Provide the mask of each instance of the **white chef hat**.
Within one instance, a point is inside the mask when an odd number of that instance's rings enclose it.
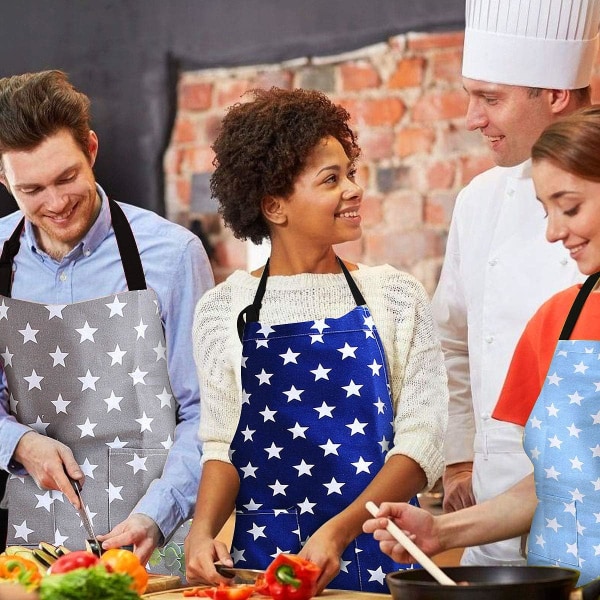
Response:
[[[600,0],[466,0],[466,23],[462,73],[464,77],[493,83],[553,89],[576,89],[586,87],[589,83],[599,44]]]

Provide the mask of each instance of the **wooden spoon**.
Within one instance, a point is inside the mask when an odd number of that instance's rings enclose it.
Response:
[[[386,529],[421,565],[437,582],[443,585],[457,585],[455,581],[448,576],[399,528],[388,518]],[[370,500],[366,504],[367,510],[376,518],[379,510],[378,506]]]

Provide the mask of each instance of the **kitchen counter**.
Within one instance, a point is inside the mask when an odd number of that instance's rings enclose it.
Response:
[[[321,596],[316,597],[317,599],[332,600],[390,600],[392,595],[384,594],[338,590],[325,590]],[[183,593],[184,589],[192,589],[190,588],[182,588],[178,590],[171,590],[143,595],[143,598],[147,598],[159,600],[181,600],[184,598]],[[253,596],[250,598],[261,598],[258,596]]]

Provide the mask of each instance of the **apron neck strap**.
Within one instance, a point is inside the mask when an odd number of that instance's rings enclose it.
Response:
[[[112,224],[127,283],[128,290],[143,290],[147,289],[145,277],[137,245],[130,225],[123,211],[115,201],[109,199],[109,204]],[[13,263],[20,247],[20,238],[24,225],[24,217],[8,239],[5,241],[0,259],[0,296],[11,297],[13,278]]]
[[[24,226],[25,219],[23,217],[9,238],[5,241],[0,259],[0,295],[7,297],[11,297],[12,284],[13,280],[13,264],[14,258],[18,252],[20,247],[20,236]]]
[[[269,274],[269,258],[266,262],[253,302],[239,313],[237,321],[237,328],[240,341],[243,341],[243,336],[245,325],[252,322],[258,322],[263,299]],[[342,260],[336,256],[336,259],[341,268],[357,306],[362,306],[367,304],[354,280]]]
[[[563,328],[559,337],[560,340],[568,340],[570,337],[577,321],[579,317],[584,304],[587,298],[594,288],[600,278],[600,271],[594,274],[589,276],[583,284],[573,304],[565,321]]]

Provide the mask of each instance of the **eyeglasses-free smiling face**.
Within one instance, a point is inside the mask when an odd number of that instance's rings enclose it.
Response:
[[[68,130],[59,130],[30,151],[6,151],[2,157],[4,172],[0,178],[13,195],[20,209],[35,228],[38,242],[43,250],[56,259],[60,259],[76,246],[94,222],[100,210],[100,199],[97,195],[92,167],[97,153],[98,143],[96,135],[91,130],[89,137],[89,159]]]
[[[299,248],[311,246],[325,249],[335,244],[358,239],[361,235],[361,218],[359,214],[363,194],[363,190],[355,181],[355,164],[348,159],[340,142],[329,135],[321,141],[310,154],[305,167],[296,180],[293,191],[287,198],[280,199],[281,227],[274,227],[272,241],[279,235],[298,244]]]
[[[537,196],[543,206],[547,216],[547,227],[546,236],[549,242],[561,242],[565,246],[583,274],[589,275],[600,270],[600,183],[581,178],[561,169],[547,160],[533,162],[532,173]]]

